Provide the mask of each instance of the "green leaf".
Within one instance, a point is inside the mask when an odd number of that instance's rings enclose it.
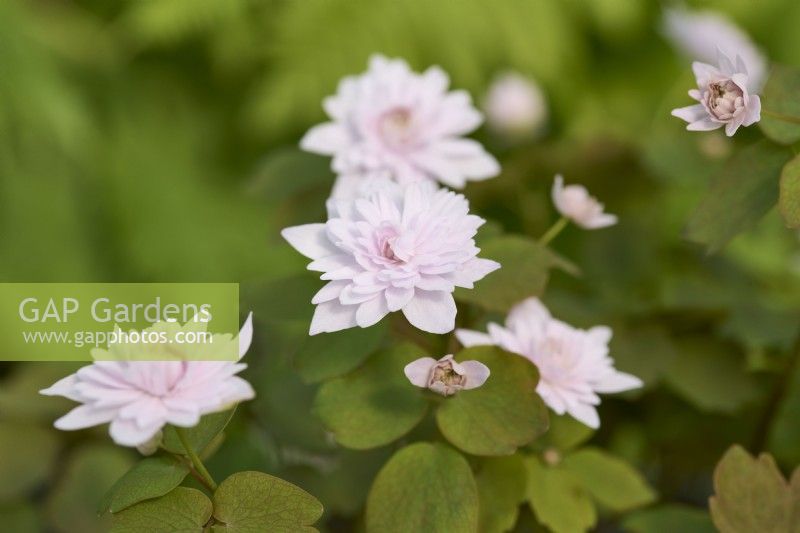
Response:
[[[130,467],[134,460],[134,455],[128,450],[108,444],[85,444],[77,449],[67,458],[65,471],[50,492],[46,504],[47,514],[51,523],[56,531],[67,533],[79,532],[84,533],[105,533],[108,529],[108,517],[98,519],[97,510],[97,503],[112,484]]]
[[[475,389],[462,391],[444,400],[437,411],[436,418],[440,431],[450,442],[462,450],[475,455],[510,455],[519,447],[529,443],[548,429],[547,409],[536,391],[539,376],[535,366],[525,358],[505,352],[493,346],[479,346],[462,350],[456,357],[456,361],[479,360],[489,367],[491,375],[483,386]]]
[[[323,510],[322,504],[313,496],[296,486],[279,478],[260,472],[247,471],[233,474],[220,484],[214,495],[214,519],[220,523],[213,526],[212,531],[222,533],[231,532],[252,533],[271,532],[280,533],[311,532],[318,531],[311,526],[322,516]]]
[[[191,488],[179,487],[157,499],[147,500],[113,515],[111,533],[202,533],[212,514],[212,503],[201,491]]]
[[[467,460],[458,453],[445,445],[420,442],[410,445],[397,452],[378,473],[368,497],[366,511],[366,533],[401,533],[414,532],[437,533],[474,533],[478,527],[478,490]]]
[[[493,311],[506,312],[515,304],[529,296],[539,296],[544,292],[549,276],[549,269],[558,262],[549,250],[530,238],[514,235],[506,235],[487,240],[481,247],[480,257],[494,260],[500,263],[502,267],[476,283],[473,289],[458,288],[453,295],[460,301],[476,304]]]
[[[710,253],[720,250],[731,238],[755,225],[776,203],[778,198],[778,183],[781,170],[790,157],[789,150],[762,140],[736,153],[713,179],[710,188],[688,222],[685,233],[689,240],[705,245]]]
[[[368,328],[352,328],[338,332],[315,335],[306,337],[294,359],[295,367],[305,383],[314,383],[342,375],[356,368],[371,354],[378,348],[386,332],[386,321]]]
[[[562,453],[573,449],[592,437],[594,433],[593,429],[580,422],[568,415],[557,415],[553,413],[549,413],[549,419],[550,423],[547,431],[537,443],[542,445],[541,448],[553,447]]]
[[[563,462],[563,467],[574,475],[585,489],[601,504],[615,511],[625,511],[648,504],[655,500],[656,494],[641,475],[626,462],[603,451],[595,448],[585,448],[568,455]]]
[[[206,448],[218,434],[224,430],[235,412],[235,408],[230,410],[221,412],[213,413],[203,416],[198,425],[190,428],[184,428],[185,434],[194,451],[201,455]],[[175,428],[171,426],[167,426],[164,430],[163,435],[162,447],[166,450],[173,453],[186,455],[186,451],[176,433]]]
[[[691,339],[678,343],[679,353],[665,376],[667,384],[682,397],[702,410],[710,412],[733,413],[758,397],[759,391],[755,378],[746,372],[744,359],[736,353],[729,353],[735,350],[731,346],[704,339],[700,340]]]
[[[761,119],[759,125],[766,136],[775,141],[782,144],[792,144],[800,139],[800,101],[797,96],[800,92],[800,68],[779,65],[775,65],[763,90]]]
[[[424,355],[419,348],[411,344],[401,344],[391,349],[382,351],[373,356],[361,367],[348,375],[328,381],[319,389],[313,408],[328,429],[333,432],[337,441],[344,446],[356,449],[368,449],[390,443],[405,434],[418,424],[426,412],[427,404],[420,390],[414,387],[405,377],[403,369],[406,364]]]
[[[588,493],[580,484],[573,474],[561,468],[544,465],[537,457],[528,457],[526,463],[528,476],[527,499],[539,522],[549,528],[555,533],[570,533],[586,531],[596,524],[597,519],[595,506]]]
[[[710,517],[706,510],[678,504],[669,504],[656,507],[640,510],[627,515],[622,523],[625,530],[631,533],[716,533]]]
[[[800,464],[800,423],[798,423],[798,412],[800,412],[800,364],[795,364],[791,372],[785,393],[781,400],[769,430],[768,443],[769,451],[780,461],[789,465],[795,465]]]
[[[714,524],[722,533],[779,533],[796,531],[800,522],[800,475],[795,471],[791,485],[784,479],[771,456],[763,453],[756,459],[740,446],[734,444],[725,454],[714,471],[714,486],[715,494],[710,498],[709,503]]]
[[[0,505],[0,523],[5,531],[16,533],[38,533],[44,530],[41,523],[41,520],[36,508],[32,504],[25,502],[16,502],[5,505]]]
[[[485,459],[482,463],[481,468],[476,477],[480,503],[479,510],[479,531],[483,533],[501,533],[511,530],[517,522],[519,507],[526,499],[527,476],[524,459],[518,454],[510,456]]]
[[[119,479],[106,494],[100,508],[101,513],[107,511],[115,513],[140,502],[145,500],[162,496],[168,493],[180,484],[189,472],[189,467],[185,464],[170,456],[158,456],[144,459],[138,462]]]
[[[7,480],[0,484],[0,502],[6,501],[19,496],[25,495],[47,479],[54,465],[59,448],[59,440],[55,431],[34,426],[18,423],[0,422],[0,458],[0,480]]]
[[[787,226],[791,228],[796,228],[800,227],[800,156],[797,156],[784,166],[781,175],[780,181],[779,208],[782,215]]]

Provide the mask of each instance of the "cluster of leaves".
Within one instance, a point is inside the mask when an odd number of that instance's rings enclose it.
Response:
[[[306,502],[290,527],[310,529],[321,508],[302,493],[265,474],[236,474],[256,469],[286,479],[312,493],[326,508],[318,527],[326,531],[381,530],[507,531],[572,530],[611,525],[635,532],[714,530],[706,502],[714,491],[713,523],[722,530],[780,530],[798,497],[768,461],[726,455],[712,487],[712,468],[733,441],[770,452],[784,471],[800,463],[800,366],[797,362],[800,285],[796,236],[785,227],[797,225],[798,165],[790,150],[796,134],[796,72],[777,66],[763,94],[765,114],[759,128],[747,128],[730,140],[714,133],[689,135],[668,111],[684,102],[690,71],[655,35],[661,3],[618,0],[579,0],[426,2],[421,0],[271,1],[158,0],[47,2],[11,0],[0,3],[0,170],[4,280],[241,280],[243,306],[255,310],[257,333],[246,376],[258,392],[214,441],[207,465],[220,484],[217,494],[203,495],[184,459],[167,454],[134,463],[135,454],[110,445],[104,430],[59,435],[48,426],[69,404],[34,394],[74,368],[28,364],[0,366],[0,519],[8,531],[102,531],[112,523],[130,530],[153,527],[150,515],[185,521],[188,530],[262,520],[231,509],[229,495],[273,485]],[[478,329],[527,295],[542,295],[556,316],[582,327],[607,321],[615,331],[611,352],[621,370],[643,377],[646,390],[602,402],[603,428],[594,434],[567,419],[546,416],[539,400],[522,390],[537,380],[533,366],[495,350],[460,354],[453,339],[408,332],[401,319],[366,329],[308,338],[311,297],[321,284],[310,275],[300,275],[305,261],[278,240],[279,228],[322,218],[332,178],[327,161],[296,150],[297,136],[323,116],[319,103],[343,75],[359,72],[373,51],[405,57],[417,68],[440,63],[456,85],[479,97],[495,72],[511,67],[537,79],[547,92],[552,119],[545,139],[514,148],[479,132],[504,169],[499,178],[467,188],[472,208],[490,221],[478,235],[483,254],[506,266],[458,296],[460,326]],[[618,227],[586,235],[568,230],[558,240],[559,256],[535,243],[552,220],[547,190],[556,171],[588,186],[622,220]],[[503,387],[494,404],[481,388],[445,401],[413,387],[401,376],[404,360],[452,352],[462,357],[491,359],[493,375],[485,387]],[[725,9],[751,32],[777,62],[800,64],[800,4],[793,1],[735,2],[712,0],[702,6]],[[679,238],[688,218],[687,236],[719,252],[707,257]],[[97,519],[97,505],[108,487],[133,466],[106,499],[110,512]],[[502,405],[525,399],[525,406],[503,411]]]

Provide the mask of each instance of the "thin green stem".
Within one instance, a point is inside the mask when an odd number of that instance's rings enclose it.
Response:
[[[548,245],[568,224],[570,220],[563,216],[551,226],[539,240],[539,244],[543,246]]]
[[[212,491],[216,490],[217,485],[206,468],[202,461],[193,449],[189,442],[184,429],[179,427],[175,427],[176,433],[193,465],[198,474],[202,477],[205,483]]]
[[[762,109],[761,112],[762,114],[778,120],[795,124],[800,124],[800,117],[791,116],[776,112],[770,111],[771,110]]]

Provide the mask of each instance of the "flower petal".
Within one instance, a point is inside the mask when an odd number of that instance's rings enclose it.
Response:
[[[389,313],[386,300],[380,293],[371,299],[360,304],[356,313],[356,321],[359,327],[364,328],[370,327],[378,322]]]
[[[357,326],[356,317],[358,306],[353,305],[343,306],[337,300],[332,300],[318,305],[315,310],[310,326],[309,335],[314,335],[325,332],[333,332]]]
[[[437,362],[434,358],[428,357],[424,357],[407,364],[404,368],[404,372],[406,376],[413,385],[423,388],[427,388],[431,369]]]
[[[321,223],[315,223],[285,228],[281,232],[282,237],[293,247],[299,252],[310,259],[318,259],[330,255],[335,254],[339,251],[329,240],[325,229],[326,225]]]
[[[312,127],[304,136],[300,142],[300,146],[303,150],[325,155],[332,155],[339,151],[348,147],[352,142],[351,138],[346,129],[343,125],[332,122],[328,122]]]
[[[55,421],[54,425],[57,429],[64,430],[77,430],[107,423],[113,419],[117,411],[116,409],[98,409],[90,404],[86,404],[74,408],[62,417]]]
[[[403,309],[403,313],[412,325],[424,331],[442,334],[454,330],[457,309],[451,293],[439,291],[428,291],[418,290],[410,301]]]
[[[490,375],[490,369],[484,364],[478,361],[471,360],[460,363],[465,372],[467,377],[465,386],[463,388],[466,390],[477,388],[484,384]]]
[[[643,386],[642,380],[635,376],[621,372],[615,371],[605,377],[593,386],[594,390],[601,393],[616,393],[639,388]]]
[[[487,334],[476,331],[465,329],[456,329],[455,335],[459,342],[465,347],[488,345],[493,345],[494,343],[491,337]]]
[[[239,346],[238,351],[238,356],[240,360],[248,350],[251,344],[253,335],[253,326],[252,319],[253,313],[250,312],[238,335],[238,342]]]

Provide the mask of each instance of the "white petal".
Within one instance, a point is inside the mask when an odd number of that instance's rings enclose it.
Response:
[[[75,386],[79,381],[76,374],[72,374],[63,378],[48,388],[40,390],[40,394],[48,396],[62,396],[75,401],[83,402],[85,398],[79,394],[75,388]]]
[[[319,223],[315,223],[285,228],[280,232],[284,239],[299,252],[310,259],[317,259],[340,252],[330,241],[325,230],[325,224]]]
[[[714,130],[720,128],[723,124],[712,120],[708,118],[699,120],[688,125],[686,129],[689,131],[709,131]]]
[[[586,229],[598,229],[615,225],[619,221],[616,215],[606,213],[602,213],[599,215],[593,217],[584,224],[580,224]]]
[[[567,412],[574,418],[591,428],[595,429],[599,428],[600,424],[599,416],[595,407],[591,405],[582,403],[576,403],[567,407]]]
[[[57,429],[64,430],[73,430],[82,429],[110,422],[114,417],[117,411],[116,409],[99,409],[91,405],[81,405],[73,409],[65,415],[57,420],[54,425]]]
[[[465,371],[467,377],[466,384],[464,387],[465,390],[473,389],[483,385],[490,375],[490,369],[482,363],[478,361],[471,360],[462,362],[461,365]]]
[[[473,288],[475,282],[483,278],[501,267],[501,265],[495,261],[481,258],[475,258],[463,264],[460,270],[456,271],[453,276],[455,285],[466,288]]]
[[[133,447],[141,445],[147,442],[154,437],[157,432],[161,430],[165,422],[164,421],[159,425],[144,427],[140,427],[131,419],[114,419],[111,423],[109,432],[114,442],[120,445]]]
[[[671,115],[690,123],[700,120],[708,115],[702,103],[672,110]]]
[[[329,122],[312,127],[304,136],[300,142],[300,147],[307,151],[325,155],[332,155],[348,147],[351,143],[351,138],[344,126],[337,123]]]
[[[491,337],[487,334],[473,330],[463,329],[456,329],[455,335],[459,342],[465,347],[488,345],[493,345],[494,343]]]
[[[413,385],[423,388],[427,388],[430,372],[432,368],[437,362],[436,360],[430,357],[424,357],[407,364],[404,368],[404,372],[406,376]]]
[[[735,121],[728,122],[725,127],[725,132],[728,137],[732,137],[736,132],[741,124],[740,122],[733,120]]]
[[[316,305],[330,300],[338,298],[343,289],[350,284],[350,280],[338,280],[336,281],[330,281],[317,292],[312,299],[311,303]]]
[[[760,121],[761,107],[761,103],[759,95],[749,95],[749,101],[747,107],[747,111],[742,124],[744,126],[748,126]]]
[[[385,291],[385,296],[388,307],[388,310],[393,312],[402,309],[413,297],[415,292],[414,288],[410,287],[406,288],[389,286]]]
[[[615,371],[602,379],[599,383],[593,385],[594,390],[601,393],[616,393],[643,387],[643,381],[637,377],[630,374]]]
[[[243,357],[248,350],[251,344],[253,335],[252,313],[251,311],[248,315],[246,320],[239,333],[238,338],[239,349],[238,352],[239,360]]]
[[[357,326],[356,319],[356,312],[359,306],[351,305],[347,306],[341,305],[337,300],[332,300],[318,305],[315,310],[311,323],[309,331],[310,336],[325,332],[332,332]]]
[[[456,311],[455,301],[450,293],[439,291],[426,291],[418,290],[410,301],[403,309],[403,313],[412,325],[424,331],[442,334],[454,330]]]
[[[356,313],[356,321],[359,327],[366,328],[375,324],[388,314],[389,310],[387,306],[385,298],[379,294],[371,299],[360,304]]]

